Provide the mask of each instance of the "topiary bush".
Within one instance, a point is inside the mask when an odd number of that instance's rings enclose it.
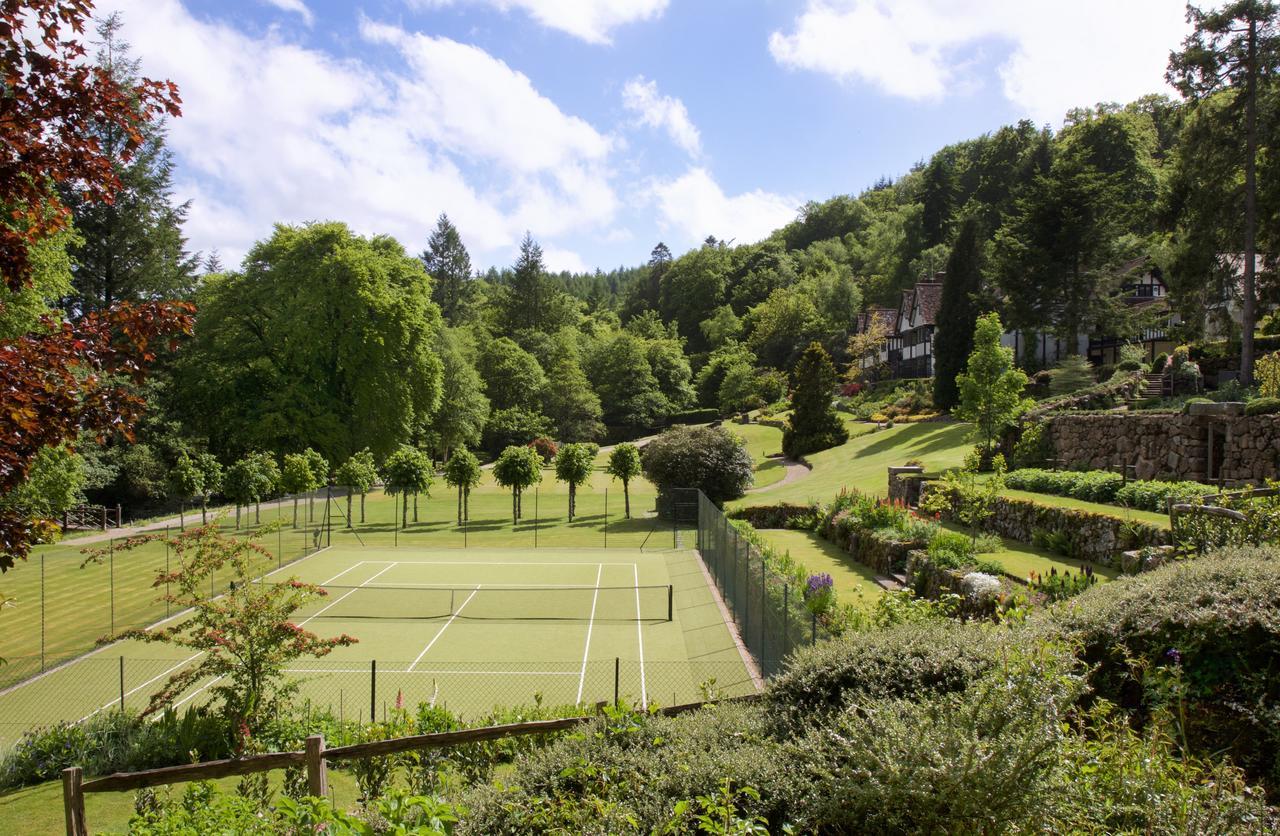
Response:
[[[1272,397],[1258,398],[1247,403],[1245,407],[1245,415],[1250,417],[1255,416],[1276,414],[1280,413],[1280,398]]]

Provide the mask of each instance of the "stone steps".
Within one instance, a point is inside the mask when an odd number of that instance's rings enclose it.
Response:
[[[905,575],[899,574],[893,574],[889,575],[876,575],[874,579],[877,584],[887,591],[899,591],[907,587],[907,581]]]

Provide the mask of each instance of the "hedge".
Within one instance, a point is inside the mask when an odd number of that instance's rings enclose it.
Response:
[[[712,408],[703,408],[672,414],[668,420],[669,425],[685,425],[711,423],[721,419],[719,410]]]
[[[1178,502],[1196,499],[1215,492],[1216,488],[1196,482],[1171,482],[1150,480],[1126,481],[1118,474],[1102,471],[1054,471],[1035,468],[1024,468],[1010,472],[1006,477],[1008,486],[1014,489],[1075,498],[1080,500],[1103,503],[1156,512],[1166,512],[1169,498]]]

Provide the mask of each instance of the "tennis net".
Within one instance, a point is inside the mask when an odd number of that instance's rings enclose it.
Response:
[[[405,620],[449,618],[503,620],[672,621],[673,594],[671,585],[598,587],[592,586],[360,586],[322,585],[327,595],[310,603],[295,613],[298,619],[380,619]]]

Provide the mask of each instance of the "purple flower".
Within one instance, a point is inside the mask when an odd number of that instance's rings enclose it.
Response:
[[[833,579],[828,573],[822,573],[809,576],[805,593],[805,599],[827,594],[833,589]]]
[[[1181,665],[1182,657],[1180,651],[1175,648],[1171,648],[1165,652],[1166,657],[1172,661],[1176,665]]]

